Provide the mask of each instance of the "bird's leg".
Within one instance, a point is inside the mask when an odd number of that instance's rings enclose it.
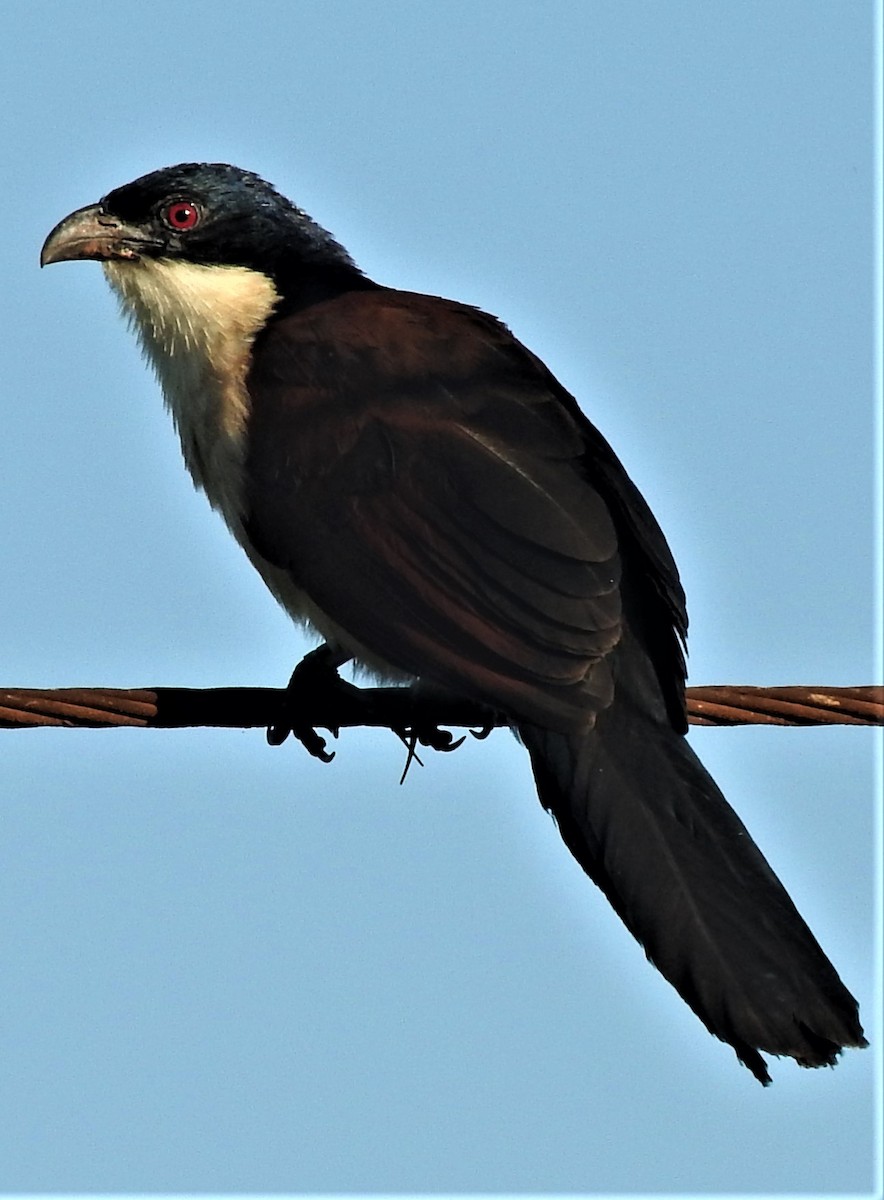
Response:
[[[291,732],[310,753],[324,762],[330,762],[335,754],[326,750],[326,742],[317,732],[310,719],[317,709],[317,700],[321,697],[323,707],[346,696],[349,700],[357,689],[338,675],[338,669],[352,657],[340,648],[326,643],[306,655],[296,667],[287,686],[282,720],[269,726],[267,730],[267,740],[270,745],[281,745]],[[337,736],[337,729],[331,728],[332,735]]]

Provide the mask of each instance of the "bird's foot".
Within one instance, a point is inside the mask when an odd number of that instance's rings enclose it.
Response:
[[[291,733],[312,756],[328,764],[334,757],[334,753],[327,750],[325,739],[319,735],[309,718],[310,712],[315,713],[320,701],[323,708],[343,698],[350,699],[359,690],[338,675],[338,668],[349,660],[347,654],[326,643],[306,655],[296,667],[287,686],[281,720],[269,726],[267,730],[267,740],[270,745],[281,745]],[[338,728],[330,728],[332,735],[337,738]]]
[[[393,730],[407,748],[407,757],[399,783],[403,784],[414,761],[420,766],[424,765],[417,752],[417,746],[421,745],[440,752],[451,752],[459,748],[465,740],[465,735],[455,739],[450,732],[432,724],[417,724],[404,728],[394,728]]]
[[[456,738],[451,732],[429,721],[416,720],[405,727],[398,727],[393,730],[407,748],[407,758],[400,780],[400,785],[404,783],[412,763],[416,762],[420,766],[424,765],[417,752],[417,745],[423,746],[439,752],[448,753],[455,751],[466,741],[466,734]],[[468,731],[475,738],[482,741],[493,731],[493,724]]]
[[[266,737],[270,745],[281,745],[291,733],[310,754],[324,762],[330,762],[335,755],[327,750],[325,739],[317,733],[317,723],[337,737],[341,725],[384,725],[393,730],[407,748],[407,759],[402,776],[404,780],[413,762],[423,765],[417,753],[418,746],[445,753],[454,751],[464,743],[466,735],[457,737],[437,723],[439,712],[430,694],[409,688],[387,688],[361,689],[340,677],[337,670],[351,657],[338,648],[324,644],[304,657],[295,669],[286,688],[278,719],[268,726]],[[494,721],[469,731],[476,738],[486,738],[494,726]]]

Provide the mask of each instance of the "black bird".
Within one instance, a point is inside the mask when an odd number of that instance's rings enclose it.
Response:
[[[855,1003],[752,839],[684,738],[686,606],[675,563],[654,516],[608,444],[549,370],[496,319],[468,305],[384,287],[367,278],[332,236],[255,174],[225,164],[183,164],[146,175],[63,219],[45,241],[40,262],[99,259],[158,376],[180,437],[186,466],[286,611],[321,634],[337,664],[353,657],[382,675],[410,679],[486,705],[508,717],[529,752],[542,805],[554,816],[566,844],[655,964],[701,1019],[764,1084],[771,1080],[760,1051],[793,1057],[802,1066],[833,1065],[842,1047],[865,1045]]]

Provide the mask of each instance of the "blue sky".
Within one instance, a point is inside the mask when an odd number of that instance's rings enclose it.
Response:
[[[617,449],[669,534],[689,596],[692,683],[851,684],[874,682],[873,5],[862,0],[496,3],[181,3],[33,3],[8,7],[0,47],[3,108],[0,550],[4,567],[0,679],[8,686],[280,685],[305,647],[186,475],[157,389],[94,264],[37,269],[40,242],[61,216],[142,172],[185,159],[229,160],[264,174],[338,236],[369,274],[392,285],[455,297],[496,312],[547,362]],[[347,732],[327,768],[290,746],[270,750],[259,731],[5,733],[0,771],[0,1192],[866,1193],[875,1183],[874,1089],[881,1039],[874,957],[874,734],[850,729],[696,731],[693,741],[861,1003],[873,1048],[816,1073],[773,1062],[774,1087],[763,1091],[665,985],[576,866],[534,798],[525,754],[506,733],[429,762],[398,788],[403,750],[384,732]]]

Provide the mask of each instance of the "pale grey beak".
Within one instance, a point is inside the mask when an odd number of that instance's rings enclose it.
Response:
[[[47,238],[41,250],[40,265],[44,266],[55,262],[71,260],[137,260],[146,250],[159,248],[159,243],[136,226],[129,225],[104,211],[99,203],[76,210],[56,225]]]

